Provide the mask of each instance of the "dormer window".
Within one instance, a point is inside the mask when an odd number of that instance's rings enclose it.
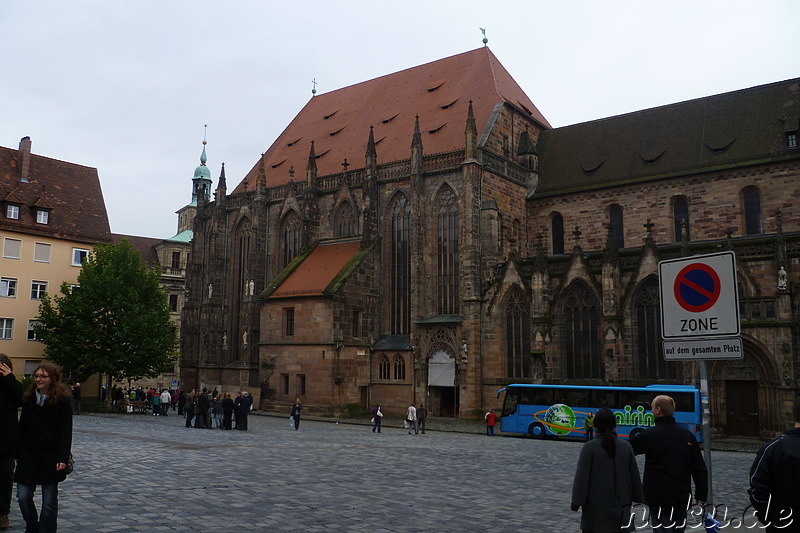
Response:
[[[47,210],[41,209],[37,209],[36,215],[37,223],[41,224],[45,224],[45,225],[49,223],[49,211]]]
[[[7,204],[6,217],[9,219],[13,219],[18,220],[20,211],[19,209],[19,205],[13,204]]]

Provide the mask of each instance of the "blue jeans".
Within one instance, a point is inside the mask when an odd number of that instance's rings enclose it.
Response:
[[[57,529],[58,499],[58,483],[42,485],[42,505],[41,516],[37,515],[37,511],[33,498],[36,486],[34,485],[24,485],[17,483],[17,497],[21,513],[26,523],[26,533],[55,533]]]

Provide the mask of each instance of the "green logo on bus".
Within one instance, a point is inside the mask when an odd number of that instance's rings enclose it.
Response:
[[[571,432],[575,426],[576,416],[572,408],[564,404],[555,404],[549,407],[545,415],[544,420],[552,432],[558,435],[565,435]]]

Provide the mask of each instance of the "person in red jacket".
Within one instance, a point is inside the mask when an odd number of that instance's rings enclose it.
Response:
[[[494,428],[496,424],[497,417],[492,408],[485,414],[485,418],[487,427],[487,436],[493,436],[494,432]]]

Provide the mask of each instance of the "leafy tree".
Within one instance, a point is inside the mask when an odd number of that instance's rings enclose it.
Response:
[[[44,344],[47,357],[59,365],[76,379],[81,381],[96,373],[105,374],[110,392],[110,380],[136,380],[146,377],[154,377],[173,368],[176,356],[177,338],[171,321],[166,289],[159,285],[159,271],[148,267],[141,260],[138,253],[128,241],[124,239],[116,245],[98,245],[85,261],[78,277],[78,286],[71,289],[65,281],[60,288],[60,294],[43,297],[35,330],[38,339]]]

